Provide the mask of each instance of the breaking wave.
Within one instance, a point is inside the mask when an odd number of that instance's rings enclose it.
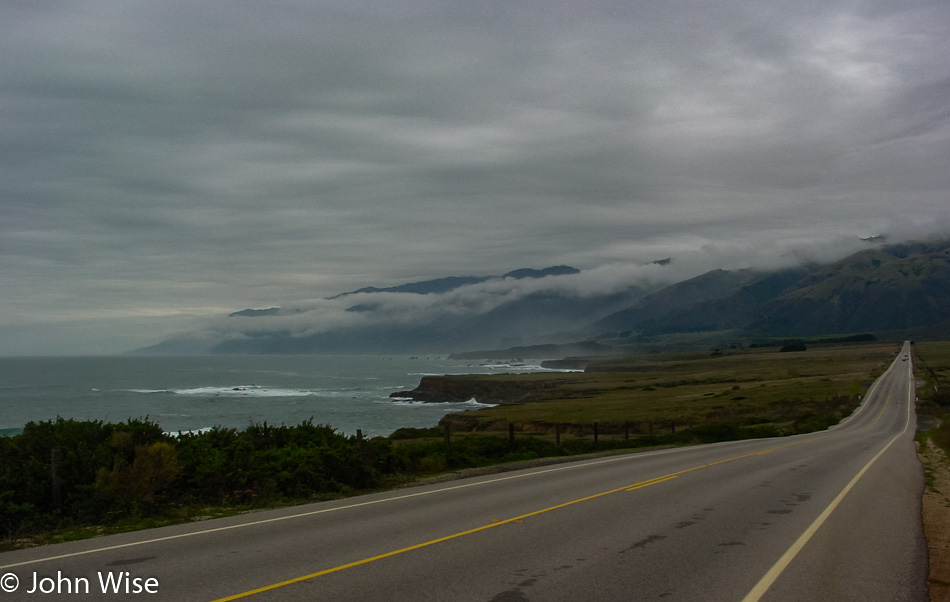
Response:
[[[146,394],[168,393],[185,396],[224,397],[305,397],[318,395],[321,393],[311,390],[260,387],[256,385],[240,385],[238,386],[214,387],[203,387],[184,389],[161,389],[157,390],[143,389],[128,389],[124,391]]]
[[[387,403],[398,405],[413,406],[433,406],[442,407],[450,410],[457,409],[471,409],[495,407],[498,404],[490,404],[477,402],[474,398],[464,402],[432,402],[418,401],[410,398],[398,397],[387,399]]]

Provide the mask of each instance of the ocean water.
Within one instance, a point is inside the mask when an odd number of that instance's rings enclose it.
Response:
[[[312,418],[316,424],[328,424],[350,436],[360,429],[367,436],[384,436],[401,427],[432,427],[444,414],[479,407],[476,402],[431,404],[391,399],[390,393],[415,387],[423,375],[542,371],[539,360],[512,363],[448,359],[441,357],[371,356],[310,356],[108,357],[0,358],[0,435],[17,434],[28,421],[50,420],[58,417],[116,422],[147,417],[168,432],[200,430],[216,426],[243,428],[258,422],[292,425]]]

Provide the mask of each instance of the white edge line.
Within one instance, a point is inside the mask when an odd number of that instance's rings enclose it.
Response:
[[[814,535],[860,479],[870,468],[891,446],[895,442],[906,433],[910,423],[911,411],[911,381],[908,385],[908,400],[905,424],[903,430],[892,438],[855,476],[826,508],[758,582],[742,600],[742,602],[757,602],[768,590],[797,555]]]
[[[0,565],[0,569],[5,569],[126,548],[241,528],[254,526],[337,511],[372,505],[488,484],[514,479],[544,474],[564,470],[584,467],[626,459],[641,458],[666,453],[678,452],[686,447],[650,452],[621,454],[616,456],[582,463],[571,462],[563,466],[502,477],[398,496],[301,513],[191,532],[116,545],[24,561],[4,565]],[[866,394],[865,399],[869,397],[879,379],[878,378]],[[741,443],[742,441],[729,441],[721,444]],[[804,433],[796,436],[812,435],[815,433]],[[859,412],[855,411],[852,416]]]
[[[636,454],[634,453],[615,456],[581,463],[571,462],[567,465],[497,478],[408,494],[295,514],[203,530],[132,542],[59,555],[0,565],[0,569],[5,569],[102,552],[212,533],[306,517],[326,513],[395,501],[483,485],[570,469],[581,468],[593,465],[675,451],[681,448]]]

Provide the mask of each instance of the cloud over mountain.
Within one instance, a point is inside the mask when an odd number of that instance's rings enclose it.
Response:
[[[912,268],[901,267],[909,254],[932,253],[939,269],[943,243],[884,244],[877,240],[839,241],[825,248],[751,253],[748,246],[708,249],[691,255],[643,264],[611,265],[585,271],[563,266],[542,270],[520,269],[501,276],[452,276],[382,288],[371,286],[328,297],[261,309],[248,309],[224,314],[190,335],[146,350],[166,353],[204,351],[227,353],[452,352],[580,340],[593,336],[651,336],[656,334],[721,330],[776,335],[838,333],[846,324],[831,310],[840,303],[826,293],[808,293],[812,280],[828,270],[822,290],[833,291],[857,285],[836,274],[863,274],[862,290],[869,298],[892,299],[900,283],[892,277],[882,278],[882,262],[890,274],[924,270],[933,276],[929,290],[947,280],[943,271],[920,267],[932,259],[916,259]],[[884,317],[875,325],[874,316],[883,310],[868,307],[865,321],[846,322],[857,329],[882,330],[912,326]],[[826,259],[854,248],[860,250],[832,263]],[[729,268],[704,271],[711,261]],[[929,302],[939,304],[943,294],[935,292]],[[909,308],[905,293],[897,307]],[[862,292],[849,292],[852,305]]]
[[[340,3],[294,1],[263,4],[79,0],[67,2],[8,2],[0,26],[0,282],[0,353],[59,353],[88,349],[118,351],[243,307],[292,306],[291,300],[320,299],[371,284],[381,288],[452,274],[490,274],[522,266],[567,264],[606,275],[671,256],[685,266],[719,254],[724,266],[737,249],[748,255],[880,234],[906,222],[910,229],[946,224],[950,186],[950,113],[950,5],[944,0],[767,2],[748,0],[646,2],[557,0]],[[313,302],[311,326],[354,319],[334,305]],[[467,300],[486,308],[503,292],[483,290]],[[467,301],[446,299],[432,311],[463,312]]]

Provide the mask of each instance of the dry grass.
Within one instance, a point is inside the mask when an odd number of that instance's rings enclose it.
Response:
[[[642,425],[646,423],[692,425],[718,423],[787,425],[810,415],[847,413],[855,407],[867,386],[891,362],[900,348],[895,343],[810,349],[804,352],[780,353],[775,349],[732,351],[722,355],[698,354],[658,354],[608,360],[591,366],[583,373],[475,376],[470,378],[498,380],[543,380],[547,385],[542,400],[518,405],[505,405],[462,413],[467,422],[490,423],[557,423],[618,425],[626,422]]]
[[[923,522],[929,550],[930,566],[929,584],[931,599],[936,602],[950,600],[950,461],[947,456],[950,451],[950,414],[946,405],[948,398],[946,391],[950,386],[950,341],[920,342],[915,345],[915,367],[919,385],[918,390],[919,401],[918,422],[925,420],[932,428],[917,435],[919,454],[925,469],[926,485],[923,497]]]

